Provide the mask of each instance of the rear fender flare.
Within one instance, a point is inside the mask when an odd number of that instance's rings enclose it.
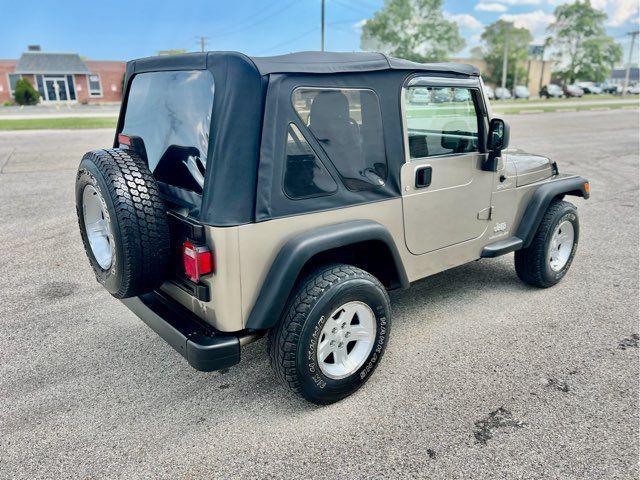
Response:
[[[388,229],[379,223],[367,220],[357,220],[320,227],[299,234],[291,238],[283,245],[273,263],[263,283],[256,301],[247,321],[246,328],[258,330],[267,329],[276,325],[294,288],[299,275],[306,263],[316,255],[334,249],[368,241],[378,241],[384,243],[389,250],[393,259],[401,288],[408,288],[409,284],[408,278],[394,240]]]

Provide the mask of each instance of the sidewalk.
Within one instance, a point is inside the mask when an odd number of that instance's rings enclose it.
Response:
[[[117,117],[119,113],[120,104],[83,105],[79,104],[63,105],[51,105],[21,106],[0,107],[0,120],[42,119],[55,118],[110,118]]]
[[[538,100],[498,101],[491,101],[492,108],[507,109],[512,108],[516,109],[527,108],[537,108],[556,107],[560,108],[571,107],[604,106],[640,104],[640,97],[631,95],[623,98],[609,99],[598,100],[598,99],[589,100],[582,99],[549,101],[537,99]]]

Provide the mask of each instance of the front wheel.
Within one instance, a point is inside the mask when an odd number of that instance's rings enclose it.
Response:
[[[579,221],[576,206],[566,201],[555,200],[549,206],[529,247],[515,252],[515,264],[516,272],[520,279],[526,283],[536,287],[545,288],[555,285],[565,276],[573,260],[577,249],[579,236]]]
[[[268,348],[272,365],[280,379],[295,392],[315,404],[330,404],[349,396],[364,384],[378,365],[387,344],[391,319],[389,298],[383,285],[369,273],[350,265],[339,264],[324,267],[315,271],[302,282],[286,308],[281,322],[269,333]]]

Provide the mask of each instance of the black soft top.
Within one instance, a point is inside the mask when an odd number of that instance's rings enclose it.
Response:
[[[382,53],[366,52],[328,52],[306,51],[277,56],[265,57],[249,57],[256,66],[261,74],[282,73],[336,73],[359,72],[387,70],[404,70],[427,71],[451,73],[478,76],[480,71],[472,65],[457,63],[421,63],[390,57]]]
[[[144,58],[128,62],[134,71],[167,70],[191,68],[205,68],[209,56],[226,57],[235,61],[245,61],[255,68],[260,75],[267,75],[275,73],[300,73],[323,74],[366,72],[393,70],[424,71],[472,76],[479,76],[479,70],[473,65],[449,62],[433,63],[420,63],[388,56],[382,53],[368,52],[329,52],[305,51],[276,56],[262,57],[247,56],[238,52],[208,52]]]
[[[399,196],[399,171],[404,159],[404,149],[399,96],[404,81],[414,73],[418,73],[478,81],[479,71],[475,66],[455,63],[419,63],[390,57],[380,53],[354,52],[301,52],[269,57],[250,57],[237,52],[203,52],[177,55],[152,57],[133,60],[127,63],[124,96],[114,146],[118,146],[117,133],[122,132],[131,81],[136,75],[148,72],[184,70],[208,70],[213,74],[215,89],[208,153],[205,183],[202,196],[195,198],[193,193],[184,192],[183,201],[197,206],[192,214],[203,223],[218,226],[237,225],[319,209],[323,210]],[[302,130],[306,128],[294,114],[291,99],[292,90],[298,86],[312,85],[316,87],[341,88],[355,85],[375,91],[380,100],[390,178],[383,187],[373,192],[352,192],[340,187],[345,193],[317,199],[290,201],[283,197],[279,183],[283,141],[288,123],[295,121]]]

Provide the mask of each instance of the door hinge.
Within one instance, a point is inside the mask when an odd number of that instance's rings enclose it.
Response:
[[[493,206],[484,209],[478,212],[477,217],[480,220],[490,220],[492,216]]]

